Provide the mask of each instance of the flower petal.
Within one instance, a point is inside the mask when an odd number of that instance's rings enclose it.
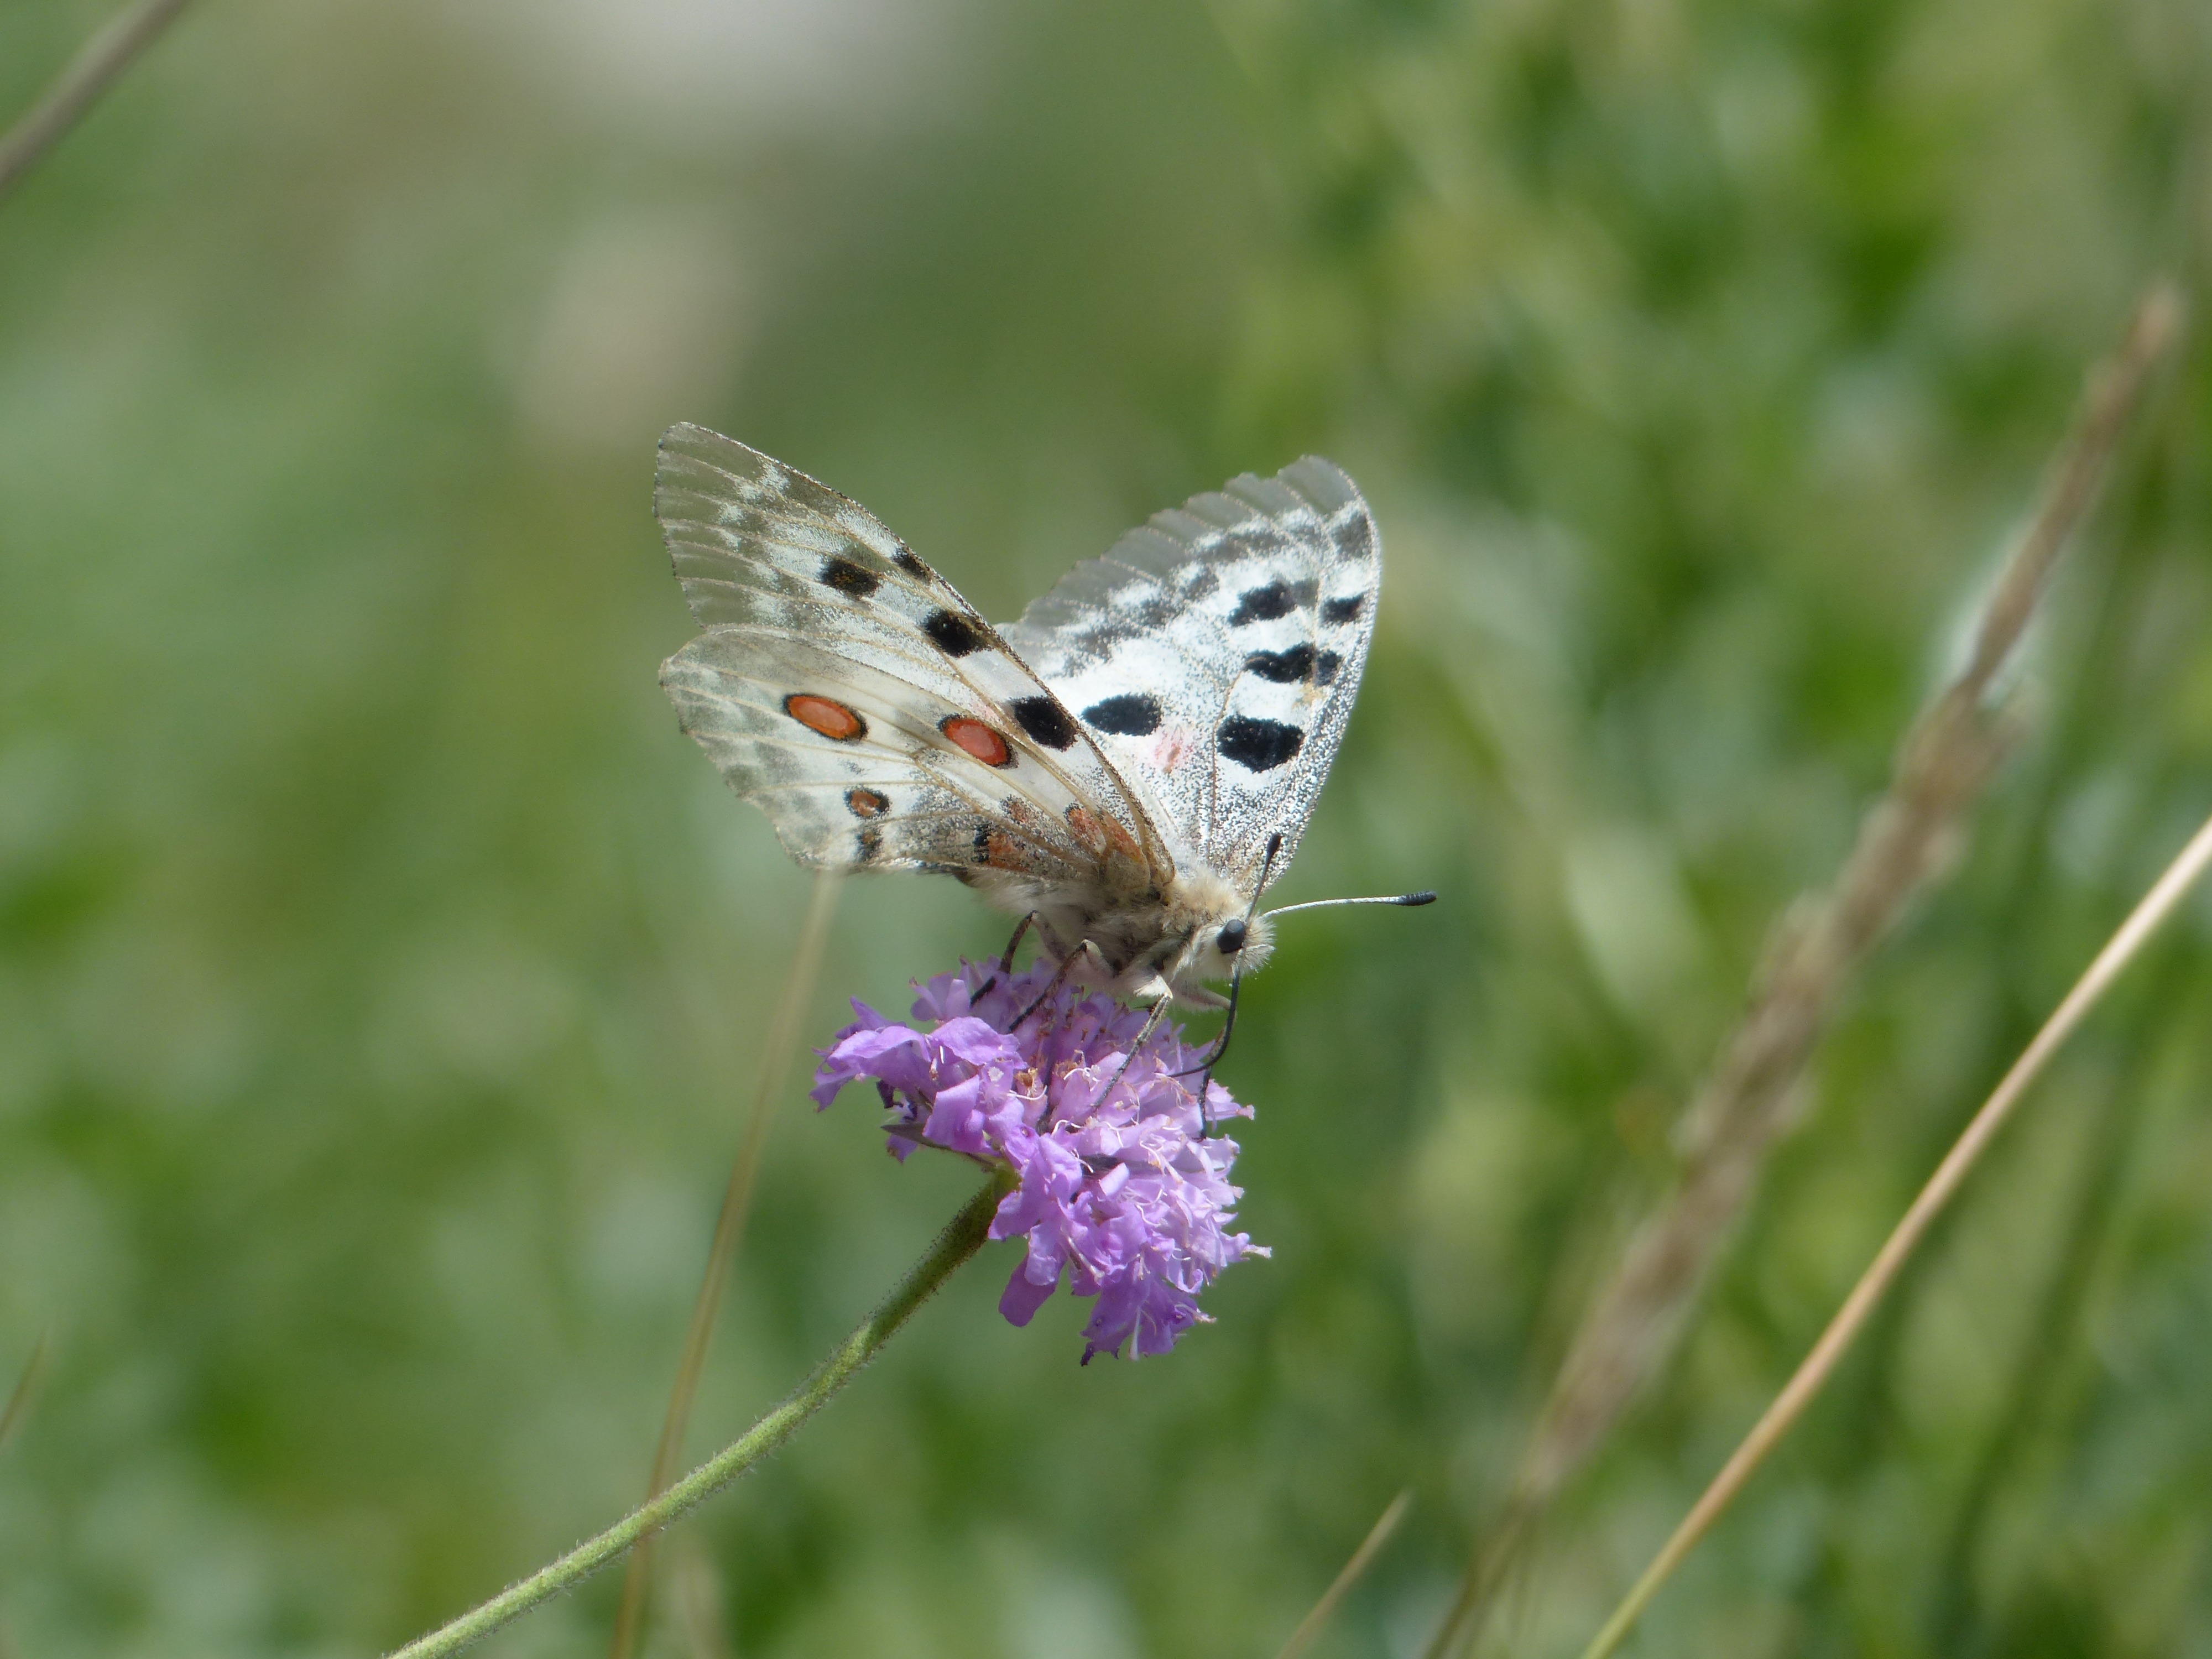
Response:
[[[1201,1104],[1186,1072],[1198,1059],[1176,1026],[1163,1024],[1139,1051],[1131,1048],[1149,1015],[1064,984],[1016,1030],[1007,1029],[1050,988],[1056,966],[1044,959],[1019,975],[972,963],[916,986],[912,1025],[895,1023],[855,1000],[855,1018],[822,1054],[811,1093],[825,1107],[847,1081],[874,1079],[890,1111],[889,1148],[902,1158],[917,1144],[930,1144],[1009,1168],[1018,1182],[994,1213],[990,1237],[1025,1239],[1024,1256],[1000,1302],[1009,1322],[1024,1326],[1065,1278],[1072,1295],[1096,1299],[1085,1332],[1085,1361],[1098,1353],[1158,1354],[1205,1318],[1196,1297],[1228,1264],[1267,1251],[1230,1227],[1241,1192],[1228,1181],[1239,1150],[1233,1140],[1206,1137],[1205,1123],[1252,1114],[1212,1081]]]
[[[1003,1291],[999,1309],[1008,1322],[1018,1328],[1025,1327],[1037,1310],[1059,1286],[1057,1273],[1038,1284],[1029,1276],[1030,1260],[1026,1255],[1023,1263],[1016,1270]]]

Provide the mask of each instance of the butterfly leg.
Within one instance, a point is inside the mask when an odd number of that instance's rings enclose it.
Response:
[[[1045,988],[1006,1030],[1014,1030],[1054,996],[1066,981],[1079,962],[1086,965],[1093,980],[1102,983],[1110,981],[1110,969],[1097,943],[1086,939],[1060,957],[1059,967]],[[1048,945],[1054,942],[1047,926],[1040,919],[1037,927]]]
[[[1054,974],[1043,990],[1015,1019],[1008,1030],[1017,1030],[1057,994],[1073,969],[1086,951],[1095,957],[1097,953],[1095,946],[1086,940],[1082,948],[1063,955]]]
[[[1152,1005],[1146,1019],[1135,1039],[1129,1046],[1128,1054],[1133,1058],[1140,1051],[1164,1021],[1171,1005],[1170,999],[1164,997]]]
[[[1117,1078],[1139,1054],[1165,1019],[1171,1006],[1171,1000],[1163,995],[1151,1008],[1145,1022],[1134,1039],[1121,1054],[1121,1063],[1115,1074]]]
[[[994,988],[1000,976],[1011,975],[1015,952],[1030,927],[1039,920],[1035,910],[1024,915],[1018,924],[1000,958],[998,967],[975,994],[975,998],[979,999]]]

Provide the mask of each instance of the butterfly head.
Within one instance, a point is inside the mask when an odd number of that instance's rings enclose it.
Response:
[[[1233,982],[1264,964],[1273,946],[1273,929],[1258,909],[1259,896],[1268,883],[1283,846],[1284,835],[1279,830],[1270,836],[1258,875],[1249,894],[1239,895],[1231,884],[1210,871],[1189,890],[1188,903],[1199,913],[1183,950],[1177,979],[1231,979]]]
[[[1251,914],[1248,902],[1238,902],[1225,914],[1218,911],[1201,923],[1192,937],[1186,974],[1190,977],[1218,981],[1255,970],[1263,964],[1274,947],[1274,930],[1265,916]]]
[[[1202,870],[1176,880],[1159,921],[1162,952],[1154,957],[1164,975],[1186,999],[1203,1006],[1215,1006],[1209,994],[1193,994],[1204,982],[1227,980],[1260,967],[1273,947],[1273,927],[1254,909],[1252,896],[1215,872]]]

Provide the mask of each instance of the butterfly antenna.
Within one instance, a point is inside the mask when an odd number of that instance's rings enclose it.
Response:
[[[1262,870],[1251,903],[1248,908],[1247,916],[1248,921],[1257,903],[1260,892],[1263,890],[1269,878],[1273,863],[1279,854],[1284,838],[1282,831],[1277,831],[1272,834],[1264,856]]]
[[[1233,1030],[1241,984],[1242,963],[1232,975],[1228,1013],[1222,1030],[1206,1060],[1174,1075],[1182,1076],[1200,1072],[1204,1074],[1198,1090],[1202,1121],[1204,1097],[1214,1071],[1225,1054]],[[1427,890],[1400,895],[1364,896],[1309,902],[1266,912],[1268,919],[1297,911],[1346,905],[1376,904],[1410,908],[1432,903],[1437,897],[1436,891]],[[1260,884],[1264,888],[1267,873],[1279,848],[1281,838],[1279,833],[1271,841]],[[1256,891],[1251,909],[1247,909],[1247,927],[1258,902]]]
[[[1401,907],[1418,907],[1434,902],[1438,896],[1434,890],[1422,890],[1399,895],[1348,897],[1308,902],[1277,908],[1265,914],[1269,920],[1285,915],[1316,908],[1352,905],[1383,905]]]

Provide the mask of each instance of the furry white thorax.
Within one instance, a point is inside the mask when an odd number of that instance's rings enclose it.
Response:
[[[1253,915],[1241,951],[1224,954],[1218,945],[1222,927],[1247,915],[1251,902],[1212,870],[1174,877],[1165,890],[1129,893],[1097,887],[1042,883],[1031,878],[997,872],[979,872],[966,878],[990,902],[1014,915],[1034,915],[1044,949],[1056,962],[1075,956],[1070,979],[1128,1001],[1150,1001],[1166,996],[1186,1006],[1207,1009],[1224,1007],[1227,1000],[1202,984],[1261,967],[1273,948],[1273,930],[1264,916]]]

